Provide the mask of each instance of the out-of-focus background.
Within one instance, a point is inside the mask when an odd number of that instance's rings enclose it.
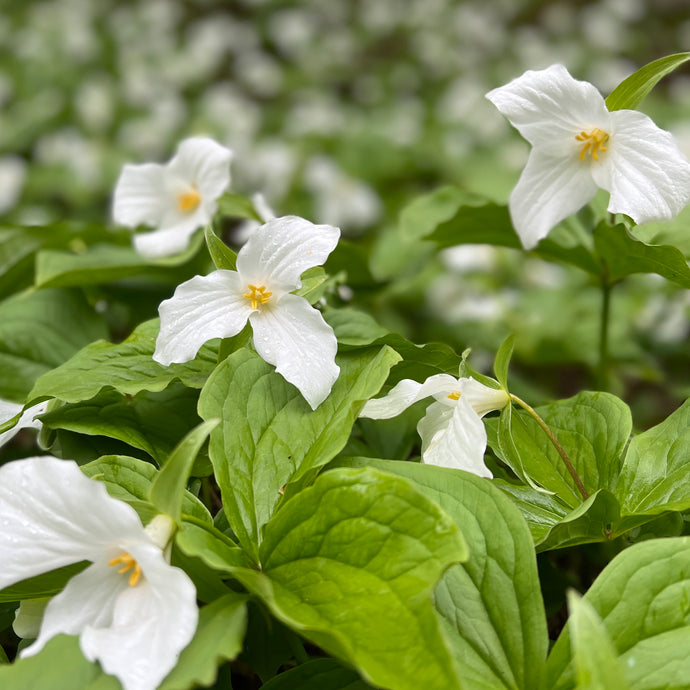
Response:
[[[371,247],[403,206],[420,193],[450,182],[504,202],[526,159],[527,146],[484,97],[485,93],[528,70],[563,62],[574,76],[594,82],[605,94],[641,64],[690,46],[690,13],[686,0],[545,1],[541,0],[237,0],[231,3],[209,0],[31,0],[20,2],[3,1],[0,24],[0,213],[5,224],[43,225],[62,220],[109,223],[111,191],[124,162],[167,161],[186,135],[208,134],[234,150],[233,191],[262,194],[278,214],[297,213],[314,221],[336,224],[361,247]],[[372,309],[381,322],[418,341],[437,338],[461,348],[471,344],[481,365],[509,330],[518,333],[517,355],[524,384],[537,398],[569,394],[589,385],[596,356],[599,291],[574,269],[547,264],[516,251],[474,246],[447,252],[401,282],[369,299],[366,280],[352,282],[352,302]],[[611,387],[620,394],[631,393],[644,422],[660,418],[690,391],[687,374],[688,296],[660,280],[632,278],[615,297],[611,349],[618,366]],[[685,152],[690,153],[690,74],[680,71],[659,86],[642,108],[676,136]],[[690,252],[690,238],[683,218],[671,228],[648,228],[646,237],[661,241],[666,237]]]

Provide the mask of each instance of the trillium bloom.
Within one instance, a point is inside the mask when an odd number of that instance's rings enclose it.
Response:
[[[164,365],[192,360],[201,346],[210,339],[231,337],[239,333],[248,321],[252,325],[254,345],[258,354],[299,390],[314,410],[326,398],[339,374],[339,368],[335,363],[337,343],[334,333],[317,310],[304,298],[290,293],[301,286],[300,276],[306,269],[322,264],[337,244],[340,232],[337,228],[326,225],[315,225],[299,217],[289,216],[271,220],[253,231],[237,255],[237,271],[217,270],[206,276],[197,276],[179,286],[172,297],[160,304],[161,326],[153,359]]]
[[[422,441],[422,459],[425,463],[468,471],[479,476],[491,478],[492,474],[483,461],[487,440],[486,430],[481,419],[487,413],[505,407],[509,402],[508,394],[503,390],[492,389],[471,378],[455,378],[447,374],[440,374],[429,377],[423,384],[407,379],[401,381],[384,397],[368,401],[359,416],[375,419],[386,419],[396,416],[413,404],[431,395],[436,399],[427,409],[425,416],[420,420],[417,429]]]
[[[176,155],[165,165],[150,163],[139,165],[125,165],[117,182],[114,194],[113,214],[115,222],[134,228],[140,225],[148,225],[157,228],[154,232],[137,235],[133,239],[136,249],[144,256],[150,258],[160,258],[178,253],[187,248],[190,238],[196,229],[209,223],[217,210],[216,200],[221,196],[230,184],[229,167],[233,152],[208,138],[197,137],[184,140],[179,147]]]
[[[183,571],[169,565],[164,552],[175,527],[169,516],[159,515],[144,529],[133,507],[109,496],[103,485],[86,477],[74,462],[44,456],[10,462],[0,467],[0,589],[51,570],[86,560],[92,564],[71,579],[62,592],[51,599],[46,608],[36,641],[21,652],[21,656],[30,656],[40,651],[49,639],[59,634],[78,635],[82,652],[87,659],[99,661],[104,671],[117,677],[125,690],[154,690],[174,666],[181,651],[193,637],[198,617],[195,587]]]
[[[37,429],[41,429],[41,422],[35,419],[35,417],[45,412],[49,401],[45,401],[26,410],[21,416],[14,427],[0,434],[0,447],[7,443],[22,429],[28,428]],[[1,400],[0,401],[0,424],[7,422],[22,411],[23,405]]]
[[[509,207],[514,226],[525,248],[532,248],[559,222],[574,213],[591,200],[599,187],[610,193],[609,212],[627,214],[637,223],[670,219],[679,213],[690,200],[690,165],[680,151],[671,134],[658,128],[648,116],[633,110],[609,111],[602,96],[592,84],[574,79],[563,66],[558,64],[540,71],[529,71],[505,86],[490,91],[486,96],[533,147],[521,176],[510,197]]]

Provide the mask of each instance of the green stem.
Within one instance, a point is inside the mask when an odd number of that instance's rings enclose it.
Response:
[[[608,387],[608,377],[609,361],[608,348],[609,332],[610,310],[610,302],[612,287],[604,278],[602,281],[602,301],[600,317],[599,348],[599,359],[597,373],[597,386],[599,390],[606,391]]]
[[[295,634],[288,635],[288,643],[297,663],[302,664],[309,661],[309,657],[300,638]]]
[[[510,394],[510,399],[521,407],[533,418],[546,434],[558,453],[565,465],[581,495],[586,501],[589,495],[567,454],[549,427],[536,411],[527,403],[514,394]]]

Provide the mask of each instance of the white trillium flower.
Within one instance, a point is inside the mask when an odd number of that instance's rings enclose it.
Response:
[[[158,515],[145,529],[133,508],[109,495],[104,485],[86,477],[74,462],[43,456],[10,462],[0,467],[0,589],[51,570],[82,561],[90,561],[91,565],[71,579],[63,590],[47,604],[36,641],[20,653],[23,658],[38,653],[51,638],[59,634],[78,635],[82,652],[89,661],[98,660],[106,673],[116,676],[126,690],[154,690],[176,664],[180,652],[192,640],[198,620],[195,587],[185,572],[170,565],[164,551],[174,531],[174,522],[168,516]]]
[[[14,427],[0,434],[0,448],[7,443],[21,430],[27,428],[40,430],[42,423],[34,417],[42,414],[46,411],[49,401],[45,401],[26,410],[22,415]],[[22,411],[23,405],[3,400],[0,400],[0,424],[7,422]]]
[[[509,402],[508,394],[503,390],[490,388],[471,378],[456,378],[447,374],[439,374],[430,377],[421,383],[408,379],[401,380],[386,396],[368,401],[359,416],[375,419],[387,419],[396,416],[413,404],[431,395],[436,399],[427,409],[425,416],[420,420],[417,429],[422,441],[422,461],[428,464],[464,470],[483,477],[491,478],[492,474],[483,461],[487,442],[486,430],[481,419],[486,413],[504,408]]]
[[[190,239],[196,229],[210,223],[217,210],[216,200],[224,193],[230,183],[230,173],[229,166],[233,155],[231,151],[209,138],[196,137],[184,140],[179,146],[177,153],[166,165],[151,163],[139,165],[125,165],[117,182],[114,194],[113,214],[115,222],[134,228],[143,225],[155,227],[155,231],[137,235],[133,239],[135,248],[145,257],[155,259],[179,253],[188,247]]]
[[[531,249],[559,222],[574,213],[591,200],[599,187],[610,193],[609,212],[627,214],[637,223],[672,219],[690,202],[690,165],[679,149],[671,134],[657,127],[648,116],[633,110],[609,111],[601,94],[592,84],[574,79],[562,65],[557,64],[543,70],[527,72],[507,85],[490,91],[486,96],[533,147],[521,176],[510,197],[509,206],[513,224],[525,248]]]
[[[288,381],[297,387],[314,410],[327,397],[340,371],[335,361],[337,342],[332,329],[306,299],[290,293],[301,286],[300,276],[305,270],[322,264],[338,242],[340,230],[329,225],[316,225],[295,215],[273,219],[254,230],[238,253],[236,271],[218,270],[206,276],[197,276],[179,286],[172,297],[159,305],[161,324],[153,359],[164,365],[192,360],[205,341],[215,338],[227,338],[238,334],[248,321],[252,325],[254,346],[260,356]]]

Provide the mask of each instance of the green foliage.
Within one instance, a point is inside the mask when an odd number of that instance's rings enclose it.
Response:
[[[223,243],[221,239],[216,235],[211,227],[206,227],[204,235],[207,247],[216,269],[231,270],[236,270],[236,264],[237,254]]]
[[[361,679],[355,671],[343,666],[333,659],[314,659],[286,672],[281,674],[262,686],[266,690],[366,690],[372,687]]]

